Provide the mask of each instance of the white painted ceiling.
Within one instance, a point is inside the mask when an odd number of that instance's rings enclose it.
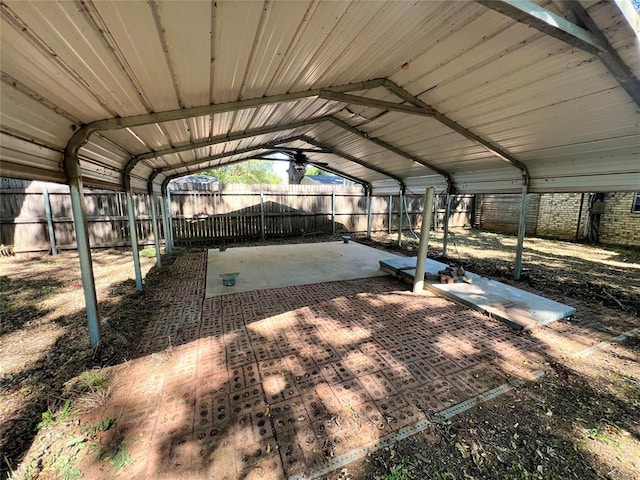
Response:
[[[169,178],[268,153],[264,144],[331,149],[333,153],[309,154],[310,158],[373,186],[374,193],[396,192],[401,181],[412,192],[430,186],[446,189],[445,172],[458,192],[521,192],[523,171],[483,145],[460,134],[432,116],[323,98],[322,89],[380,79],[388,82],[341,89],[343,93],[420,109],[431,108],[523,165],[530,174],[530,192],[640,190],[640,106],[595,55],[474,2],[230,1],[2,1],[0,30],[0,155],[2,176],[66,182],[64,152],[68,141],[83,124],[116,118],[117,128],[98,129],[79,151],[84,184],[122,189],[126,164],[135,165],[131,171],[132,187],[146,192],[150,178],[156,190]],[[640,76],[640,45],[637,37],[614,2],[579,2],[637,80]],[[144,123],[127,123],[130,116],[185,110],[187,118],[161,121],[144,116]],[[539,1],[538,5],[564,16],[555,2]],[[416,101],[409,103],[395,87]],[[161,151],[176,147],[181,151],[165,154]]]

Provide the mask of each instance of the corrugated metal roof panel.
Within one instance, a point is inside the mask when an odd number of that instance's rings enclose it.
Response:
[[[147,2],[129,2],[125,3],[109,0],[90,3],[98,17],[98,21],[102,23],[111,37],[116,39],[119,50],[126,59],[128,65],[135,75],[135,79],[143,89],[153,111],[162,111],[175,109],[180,107],[178,101],[169,66],[151,4]],[[135,28],[131,28],[131,19],[135,19]]]
[[[34,99],[2,82],[0,86],[1,107],[0,112],[0,124],[3,130],[39,144],[58,149],[63,149],[68,139],[73,132],[73,123]]]
[[[548,188],[550,177],[567,189],[566,175],[581,169],[602,181],[620,186],[620,168],[634,175],[639,152],[640,113],[637,106],[598,59],[474,2],[191,2],[111,3],[21,2],[8,0],[2,3],[2,88],[1,131],[21,140],[62,150],[73,132],[71,123],[232,101],[386,77],[488,141],[494,142],[530,167],[535,176],[532,188]],[[129,156],[252,129],[275,126],[331,114],[370,135],[451,172],[462,187],[519,191],[521,172],[476,143],[430,119],[312,97],[218,114],[104,132],[85,147],[94,160],[83,163],[88,179],[121,182],[118,173],[129,160]],[[133,170],[139,183],[155,168],[175,167],[190,172],[198,160],[294,135],[305,135],[419,186],[444,179],[413,161],[327,122],[147,160]],[[640,68],[638,41],[612,2],[582,3],[637,75]],[[329,154],[331,165],[369,181],[381,181],[385,175]],[[40,163],[26,159],[31,149],[15,141],[2,157],[25,163],[32,175]],[[348,93],[400,103],[400,97],[381,87]],[[39,176],[54,170],[45,154]],[[557,12],[564,6],[540,0],[540,4]],[[591,185],[591,181],[572,176],[576,185]]]
[[[156,2],[152,8],[157,8],[155,14],[162,27],[161,33],[164,37],[165,52],[179,97],[181,107],[190,107],[204,105],[210,103],[210,62],[212,57],[211,53],[212,3],[208,2]]]
[[[4,7],[4,11],[18,22],[25,23],[24,35],[42,48],[55,53],[55,60],[65,69],[68,79],[61,80],[84,84],[101,104],[113,115],[117,114],[122,116],[133,115],[144,110],[137,93],[104,43],[98,32],[87,20],[75,3],[65,2],[12,2]]]

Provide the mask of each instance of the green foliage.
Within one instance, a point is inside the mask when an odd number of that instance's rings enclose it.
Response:
[[[227,166],[201,173],[203,175],[217,178],[220,184],[230,184],[234,183],[253,184],[278,184],[282,183],[282,179],[273,171],[273,166],[271,161],[255,160],[250,160]]]
[[[107,418],[102,421],[96,425],[88,425],[81,427],[82,433],[87,437],[91,438],[91,439],[95,437],[97,433],[102,432],[108,431],[114,426],[116,422],[114,418]]]
[[[98,457],[101,461],[107,461],[111,463],[116,471],[126,466],[134,463],[134,461],[131,457],[128,451],[127,446],[131,441],[124,438],[114,444],[108,445],[102,448]]]
[[[80,376],[79,381],[84,390],[93,391],[99,390],[107,386],[107,379],[102,375],[94,371],[84,371]]]
[[[305,173],[305,175],[322,176],[334,176],[334,175],[323,170],[319,168],[314,165],[307,165]]]
[[[157,255],[156,254],[155,248],[151,247],[153,248],[146,248],[140,251],[139,254],[141,256],[147,258],[153,258]]]
[[[600,432],[597,428],[594,428],[590,429],[583,429],[583,432],[590,438],[594,440],[600,441],[604,443],[609,444],[613,443],[613,441],[609,438],[602,432]]]
[[[40,430],[44,428],[53,426],[58,425],[65,422],[69,417],[71,413],[71,408],[70,410],[71,400],[66,400],[62,409],[58,415],[56,416],[50,411],[43,412],[41,416],[41,420],[36,426],[36,430]]]
[[[413,459],[405,456],[399,463],[391,467],[389,473],[380,480],[411,480],[424,478],[424,476],[421,468],[423,465],[421,461],[417,459]],[[440,472],[431,472],[437,474]]]
[[[83,475],[82,473],[75,465],[77,458],[77,451],[76,454],[69,457],[65,456],[62,456],[57,459],[55,466],[57,468],[59,475],[62,480],[75,480],[80,479]]]

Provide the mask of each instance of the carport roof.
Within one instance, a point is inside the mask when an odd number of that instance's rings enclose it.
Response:
[[[84,184],[122,189],[129,172],[135,190],[159,189],[170,178],[266,154],[271,146],[321,147],[333,153],[310,154],[311,161],[326,162],[335,171],[372,185],[374,193],[397,191],[399,184],[415,190],[428,186],[465,192],[520,192],[524,180],[533,192],[637,190],[640,186],[640,42],[615,2],[348,2],[320,1],[226,2],[1,2],[2,100],[0,111],[2,175],[63,182],[74,173],[74,150],[78,150]]]

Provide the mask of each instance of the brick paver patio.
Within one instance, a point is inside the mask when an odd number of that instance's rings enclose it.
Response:
[[[134,464],[115,473],[97,464],[88,467],[87,478],[170,479],[280,479],[316,471],[338,456],[506,382],[515,376],[529,378],[565,336],[574,342],[583,333],[564,322],[534,335],[518,334],[495,320],[430,294],[416,295],[407,291],[407,286],[385,277],[263,290],[204,299],[206,252],[179,256],[162,282],[147,292],[158,304],[145,325],[138,358],[118,367],[118,378],[110,401],[99,415],[117,418],[117,436],[126,440]]]

